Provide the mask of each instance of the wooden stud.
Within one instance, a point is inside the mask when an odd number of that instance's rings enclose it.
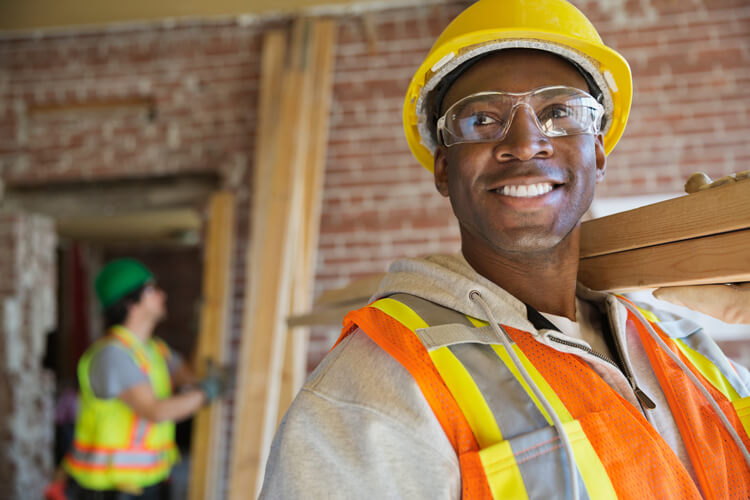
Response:
[[[232,283],[231,275],[235,221],[235,198],[233,192],[223,191],[215,194],[210,201],[205,243],[203,277],[203,294],[200,321],[200,331],[194,364],[194,372],[199,376],[204,376],[207,360],[222,366],[226,361],[225,347],[229,322],[229,311]],[[223,405],[220,400],[212,405],[202,408],[194,418],[192,431],[189,494],[189,500],[200,500],[219,497],[220,493],[217,489],[219,482],[218,457],[223,446]]]
[[[744,180],[728,185],[714,188],[585,222],[581,226],[581,258],[589,257],[660,244],[741,229],[750,227],[750,180]]]
[[[272,120],[285,130],[274,132],[272,140],[258,146],[274,148],[259,155],[261,161],[267,161],[272,165],[256,165],[257,170],[269,172],[262,179],[255,178],[254,196],[260,197],[265,190],[262,213],[255,212],[252,230],[252,245],[248,254],[247,291],[239,360],[238,382],[235,395],[234,445],[232,454],[229,499],[234,500],[256,497],[262,483],[264,467],[276,423],[286,328],[284,319],[290,310],[293,264],[292,253],[296,246],[303,199],[303,185],[297,180],[301,177],[309,140],[308,119],[310,111],[310,78],[305,66],[309,58],[309,20],[295,22],[291,64],[283,73],[278,114],[262,116],[259,126],[261,131],[269,125],[265,120]],[[279,52],[264,49],[264,57],[280,58]]]
[[[303,178],[304,194],[302,216],[298,230],[300,237],[296,257],[290,316],[310,310],[312,304],[314,276],[318,245],[323,186],[328,136],[336,28],[334,20],[319,20],[310,24],[310,34],[311,108],[307,127],[310,133]],[[303,384],[307,369],[307,350],[309,331],[305,328],[289,329],[287,335],[286,350],[282,374],[278,413],[280,419]]]
[[[669,286],[750,281],[750,229],[721,234],[582,259],[579,268],[579,280],[588,287],[598,290],[621,291]]]

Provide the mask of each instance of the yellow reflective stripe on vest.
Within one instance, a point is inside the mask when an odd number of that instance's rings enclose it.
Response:
[[[525,369],[563,423],[564,429],[571,443],[575,460],[578,465],[578,469],[591,499],[615,499],[616,495],[613,485],[602,463],[592,445],[586,436],[579,422],[573,418],[558,396],[518,346],[513,343],[512,347]],[[500,358],[511,371],[548,422],[551,426],[551,419],[544,408],[522,378],[516,369],[504,347],[499,345],[492,345],[493,349]]]
[[[732,400],[732,404],[739,418],[748,437],[750,437],[750,397],[747,397],[733,401]]]
[[[480,450],[479,455],[492,495],[494,499],[514,499],[523,500],[528,499],[528,494],[521,474],[509,441],[502,441],[492,446]]]
[[[720,392],[731,402],[741,399],[739,395],[716,365],[702,354],[686,345],[682,339],[672,339],[682,353],[693,365],[711,384],[715,388]]]
[[[463,413],[480,447],[485,448],[503,440],[502,435],[497,423],[484,397],[469,373],[448,347],[442,347],[429,352],[431,358],[437,369]]]
[[[562,424],[571,444],[578,469],[590,498],[598,500],[601,499],[616,499],[617,497],[614,487],[599,457],[584,432],[578,419]]]
[[[513,343],[513,349],[521,363],[560,419],[564,423],[571,421],[572,417],[567,409],[557,395],[519,347]],[[510,369],[522,385],[539,410],[544,416],[548,423],[551,425],[551,419],[544,408],[522,378],[505,349],[502,345],[492,345],[493,349],[506,366]]]
[[[404,304],[396,300],[388,298],[383,298],[369,305],[392,317],[414,332],[418,329],[427,328],[429,325],[411,309]]]
[[[681,352],[691,363],[709,382],[714,388],[720,392],[731,402],[738,401],[741,397],[737,392],[718,367],[710,360],[701,353],[691,348],[681,338],[671,338]],[[652,312],[639,307],[635,306],[638,311],[650,322],[655,323],[659,322],[658,317]]]
[[[523,352],[514,344],[512,344],[514,351],[536,384],[550,403],[563,422],[571,421],[572,418],[567,410],[543,378],[528,360]],[[501,345],[493,345],[492,348],[518,381],[544,417],[550,426],[552,423],[551,419],[544,408],[523,378],[503,346]],[[469,316],[465,317],[476,327],[480,327],[489,325],[489,323]]]
[[[502,436],[495,420],[487,404],[473,380],[460,362],[450,351],[447,346],[428,352],[438,371],[456,400],[468,422],[480,446],[484,447],[502,441]],[[397,300],[386,298],[377,301],[370,305],[396,319],[412,331],[430,326],[410,308]]]

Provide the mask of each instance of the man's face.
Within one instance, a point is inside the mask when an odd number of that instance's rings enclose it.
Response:
[[[500,253],[545,251],[557,245],[576,228],[592,201],[596,184],[603,179],[606,161],[601,135],[585,134],[548,138],[536,127],[530,108],[519,106],[506,136],[500,141],[488,143],[463,143],[447,147],[439,146],[435,155],[435,180],[438,191],[449,198],[461,228],[463,245],[478,244]],[[502,51],[483,59],[471,67],[453,83],[444,99],[441,112],[466,96],[485,91],[525,92],[544,86],[563,85],[589,91],[583,76],[570,64],[560,57],[540,51],[518,49]],[[545,194],[529,197],[513,196],[514,186],[526,186],[551,184],[553,189]]]
[[[166,293],[155,284],[147,284],[142,292],[141,299],[136,305],[148,316],[156,321],[158,321],[166,317]]]

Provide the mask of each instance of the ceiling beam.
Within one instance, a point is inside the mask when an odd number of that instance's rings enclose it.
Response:
[[[214,174],[196,174],[142,179],[120,179],[108,181],[59,183],[31,185],[15,185],[7,186],[4,195],[0,197],[0,208],[10,210],[48,215],[57,219],[65,217],[112,216],[176,209],[188,209],[201,210],[206,207],[211,195],[219,186],[219,178]]]

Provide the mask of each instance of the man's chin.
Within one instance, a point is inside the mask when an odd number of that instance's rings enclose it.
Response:
[[[507,236],[498,246],[505,252],[512,253],[527,254],[544,253],[554,249],[559,245],[564,238],[557,235],[550,234],[547,232],[539,231],[539,232],[524,230]]]

